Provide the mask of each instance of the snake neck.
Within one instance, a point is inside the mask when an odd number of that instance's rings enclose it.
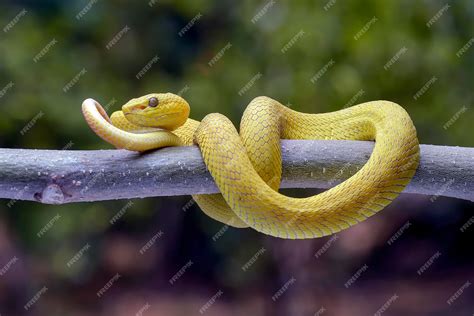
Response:
[[[190,119],[188,118],[185,124],[178,128],[172,131],[172,133],[179,137],[182,142],[184,146],[189,146],[193,145],[193,137],[196,131],[200,124],[200,122],[196,120]]]

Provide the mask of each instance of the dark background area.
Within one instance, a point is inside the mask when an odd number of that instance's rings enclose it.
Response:
[[[417,127],[420,143],[473,147],[474,51],[474,4],[468,0],[447,3],[439,1],[258,1],[50,1],[1,1],[0,10],[0,147],[82,150],[112,148],[90,131],[80,112],[81,101],[91,96],[107,106],[110,114],[131,98],[153,92],[179,92],[191,104],[191,117],[197,120],[214,111],[228,116],[237,126],[248,102],[258,95],[268,95],[298,111],[314,113],[338,110],[347,105],[380,99],[392,100],[407,109]],[[0,200],[0,315],[193,315],[257,315],[371,315],[381,310],[383,315],[473,315],[473,226],[461,229],[473,216],[472,202],[431,196],[402,195],[391,205],[368,220],[334,236],[314,240],[294,241],[271,238],[248,229],[228,228],[204,215],[195,204],[187,208],[191,196],[85,203],[55,206],[12,200]],[[326,70],[314,84],[310,79],[330,63]],[[151,68],[137,80],[137,74],[151,61]],[[247,83],[258,77],[247,91],[239,93]],[[462,292],[453,302],[448,300],[461,288]],[[307,195],[314,192],[290,191],[286,193]],[[110,220],[120,212],[124,215],[111,224]],[[143,254],[139,251],[151,240],[151,245]],[[98,293],[110,281],[110,287],[98,297]],[[37,299],[27,311],[25,307],[36,295]],[[221,50],[223,56],[211,63]],[[205,303],[213,303],[204,311]],[[177,273],[181,276],[170,282]]]

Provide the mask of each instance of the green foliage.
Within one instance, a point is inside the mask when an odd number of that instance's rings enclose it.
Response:
[[[26,8],[27,12],[10,30],[2,33],[0,43],[0,91],[10,82],[14,84],[0,99],[0,147],[60,149],[72,141],[72,150],[111,148],[88,129],[80,111],[81,102],[90,96],[105,105],[111,103],[109,113],[120,108],[128,99],[151,92],[182,92],[192,106],[191,117],[199,119],[212,112],[219,112],[229,117],[237,126],[243,111],[251,99],[260,95],[270,96],[299,111],[316,113],[341,109],[362,90],[354,104],[379,99],[387,99],[401,104],[410,114],[418,130],[420,142],[447,145],[474,146],[471,123],[474,117],[472,109],[465,111],[447,130],[442,127],[465,106],[469,108],[473,104],[474,46],[458,57],[457,52],[472,39],[474,13],[471,0],[457,1],[428,28],[427,23],[445,4],[438,1],[358,1],[354,0],[336,1],[280,1],[268,6],[265,14],[253,22],[254,17],[270,2],[243,1],[239,2],[202,1],[129,1],[98,1],[79,20],[75,16],[87,5],[88,1],[48,1],[49,7],[34,1]],[[92,237],[111,229],[109,221],[127,201],[117,201],[49,207],[27,202],[17,202],[11,209],[0,203],[0,211],[11,219],[26,246],[56,255],[53,260],[66,261]],[[161,200],[149,199],[137,203],[119,220],[129,229],[142,230],[156,211],[152,205],[159,203],[158,222],[181,208],[189,199],[172,200],[174,208],[161,207]],[[232,256],[223,271],[234,265],[238,266],[249,254],[230,254],[231,250],[215,244],[216,253]],[[0,11],[0,24],[6,25],[25,7],[9,5]],[[58,212],[62,219],[39,241],[36,233]],[[196,221],[193,225],[207,225],[206,231],[217,231],[222,227],[207,219]],[[139,80],[135,77],[155,56],[160,58]],[[418,99],[413,98],[433,76],[437,79]],[[23,136],[21,130],[39,113],[44,113]],[[199,14],[203,14],[181,37],[178,32]],[[130,28],[109,50],[107,46],[126,26]],[[405,51],[387,70],[383,67],[404,47]],[[314,84],[310,80],[332,60],[333,62]],[[51,41],[56,41],[42,57],[35,59]],[[79,80],[66,92],[62,90],[77,76]],[[224,48],[222,56],[209,66],[213,59]],[[253,78],[257,78],[244,92],[239,93]],[[62,265],[60,275],[69,275]],[[364,34],[360,33],[364,26],[369,27]],[[82,264],[74,269],[87,269]],[[54,247],[59,239],[63,244]]]

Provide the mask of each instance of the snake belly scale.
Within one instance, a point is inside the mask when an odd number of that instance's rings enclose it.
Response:
[[[408,114],[400,105],[387,101],[372,101],[330,113],[308,114],[295,111],[268,97],[258,97],[251,101],[244,112],[239,133],[229,119],[218,113],[209,114],[200,122],[188,118],[190,110],[188,103],[181,97],[170,93],[153,93],[131,100],[109,118],[103,108],[93,99],[83,101],[82,110],[88,124],[97,135],[117,147],[137,151],[144,151],[167,146],[187,146],[195,144],[200,148],[205,164],[222,194],[198,195],[193,197],[203,211],[212,218],[233,227],[250,227],[258,231],[275,237],[295,239],[320,237],[332,234],[356,224],[382,209],[401,193],[413,176],[419,163],[419,146],[414,125]],[[320,194],[304,198],[287,197],[278,192],[282,173],[280,139],[375,140],[375,146],[367,163],[354,175],[340,184]]]

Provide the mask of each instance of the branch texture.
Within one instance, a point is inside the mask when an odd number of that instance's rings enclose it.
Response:
[[[204,164],[199,149],[195,146],[166,148],[143,154],[122,150],[96,150],[92,151],[56,150],[0,149],[0,198],[11,199],[7,203],[12,203],[16,200],[27,200],[50,204],[146,197],[217,193],[218,190]],[[353,141],[330,141],[282,140],[283,172],[282,188],[329,188],[345,180],[359,170],[369,158],[373,148],[373,142]],[[404,192],[436,196],[446,196],[474,201],[474,148],[421,145],[421,162],[415,176]]]

